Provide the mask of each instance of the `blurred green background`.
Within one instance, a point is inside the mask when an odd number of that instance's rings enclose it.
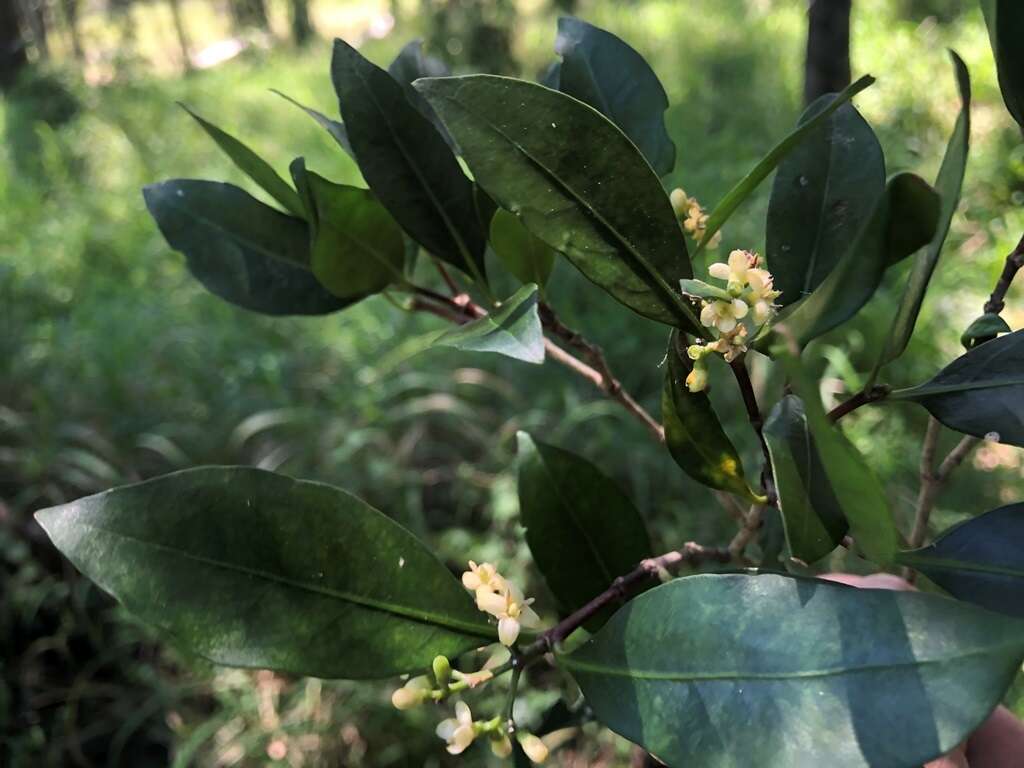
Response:
[[[40,7],[47,40],[29,25],[31,61],[0,107],[0,479],[0,766],[436,766],[453,764],[434,735],[435,712],[396,713],[389,705],[390,685],[355,685],[213,668],[158,641],[58,558],[31,521],[31,511],[118,484],[197,464],[245,463],[340,485],[362,496],[432,542],[456,569],[469,558],[499,561],[549,605],[517,529],[513,459],[515,430],[526,429],[591,458],[630,490],[665,549],[690,538],[712,545],[726,541],[734,524],[623,411],[564,369],[438,350],[407,360],[402,340],[439,325],[435,318],[408,315],[376,296],[341,314],[311,320],[265,318],[231,307],[201,290],[163,241],[142,205],[141,186],[170,176],[225,179],[255,191],[174,102],[183,101],[252,145],[283,172],[295,155],[334,181],[359,182],[358,169],[314,123],[268,90],[274,87],[332,116],[338,113],[328,75],[331,36],[343,36],[382,66],[413,37],[459,71],[490,70],[534,78],[551,59],[557,14],[566,8],[626,39],[649,59],[670,94],[668,125],[680,157],[669,182],[711,205],[791,127],[801,110],[807,5],[801,0],[661,0],[553,2],[546,0],[313,0],[308,7],[313,36],[297,45],[292,2],[268,0],[265,18],[240,17],[238,2],[66,1]],[[959,51],[974,78],[973,145],[962,204],[911,349],[883,378],[897,386],[920,381],[957,355],[959,333],[975,316],[1024,225],[1024,147],[1000,100],[984,24],[975,3],[952,0],[854,0],[852,70],[879,78],[856,102],[883,140],[890,172],[906,168],[933,178],[959,105],[946,47]],[[664,330],[633,315],[559,263],[550,296],[565,321],[602,345],[629,390],[657,413]],[[925,413],[905,405],[858,410],[847,430],[882,478],[904,526],[912,509]],[[856,390],[886,334],[906,264],[855,321],[815,345],[827,400]],[[1023,469],[1018,451],[986,444],[951,482],[933,522],[937,528],[1018,498]],[[727,225],[723,247],[762,248],[768,183]],[[565,766],[629,765],[628,746],[607,736],[567,748],[557,758]],[[752,469],[757,455],[739,404],[723,385],[712,396]],[[542,671],[554,692],[525,696],[522,717],[528,724],[565,683]],[[1005,315],[1013,328],[1022,327],[1024,309],[1014,288]],[[759,362],[754,379],[768,394],[778,385]],[[486,749],[475,749],[459,762],[487,765]]]

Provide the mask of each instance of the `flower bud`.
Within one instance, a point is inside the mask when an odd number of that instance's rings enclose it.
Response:
[[[548,748],[541,739],[532,734],[525,734],[518,737],[520,744],[524,752],[531,761],[538,764],[543,763],[547,758],[549,754]]]
[[[419,676],[411,679],[402,687],[393,692],[391,699],[393,706],[400,710],[407,710],[417,706],[425,701],[432,689],[431,683],[426,676]]]
[[[491,735],[490,740],[490,746],[493,754],[498,758],[505,759],[509,757],[512,753],[512,743],[506,733],[496,733]]]
[[[439,655],[434,658],[432,665],[432,669],[435,680],[438,687],[443,688],[447,685],[451,677],[451,668],[449,660],[444,655]]]
[[[697,363],[690,372],[685,380],[685,384],[688,390],[692,393],[697,393],[706,389],[708,384],[708,374],[707,369],[703,364]]]
[[[671,205],[677,217],[682,218],[687,214],[689,207],[690,201],[684,190],[677,188],[672,190],[669,197]]]

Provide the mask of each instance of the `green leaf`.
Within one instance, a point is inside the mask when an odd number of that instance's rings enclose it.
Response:
[[[1020,406],[1024,397],[1024,331],[1017,331],[975,347],[949,365],[927,382],[916,387],[893,391],[889,398],[897,400],[911,400],[924,406],[937,419],[948,427],[960,432],[1024,448],[1024,412]]]
[[[476,215],[473,186],[438,130],[406,97],[403,88],[390,74],[371,63],[344,41],[335,39],[331,68],[332,78],[351,145],[362,173],[370,188],[405,231],[433,254],[476,278],[482,279],[484,268],[485,233]]]
[[[246,467],[206,467],[180,472],[112,490],[39,512],[35,516],[56,546],[87,576],[144,620],[172,634],[186,648],[222,665],[266,668],[327,678],[379,678],[428,667],[436,654],[452,656],[495,639],[462,586],[436,557],[409,532],[358,498],[336,488]]]
[[[704,574],[678,579],[641,595],[622,608],[590,641],[571,654],[559,656],[558,663],[573,674],[598,719],[623,736],[643,746],[671,767],[732,768],[739,766],[820,766],[856,768],[922,765],[961,744],[999,702],[1024,658],[1024,626],[1018,621],[936,595],[855,588],[830,582],[777,575]]]
[[[1018,503],[996,509],[966,521],[945,532],[929,547],[898,554],[897,561],[922,573],[958,599],[974,603],[994,611],[1024,618],[1024,504]]]
[[[697,255],[701,252],[732,214],[760,184],[766,178],[772,173],[782,160],[806,138],[825,123],[831,114],[853,98],[858,93],[873,84],[875,78],[866,75],[849,86],[839,94],[812,119],[797,128],[772,149],[745,177],[736,184],[716,206],[709,216],[705,233],[697,249]]]
[[[773,476],[787,542],[793,556],[809,564],[826,556],[841,542],[849,527],[824,468],[813,438],[802,401],[796,395],[787,395],[773,408],[764,426],[763,433],[770,455]]]
[[[498,209],[491,220],[490,229],[490,244],[495,253],[509,271],[523,283],[535,283],[541,287],[545,286],[553,270],[556,254],[545,242],[527,230],[514,214]]]
[[[558,20],[558,32],[554,50],[563,58],[558,73],[557,89],[593,107],[618,125],[647,159],[654,171],[660,176],[670,173],[675,165],[676,149],[665,127],[664,114],[669,106],[668,97],[656,74],[640,53],[612,33],[572,17],[563,17]]]
[[[950,50],[961,99],[961,108],[935,183],[936,191],[941,195],[941,206],[936,230],[927,248],[918,254],[898,309],[893,327],[875,370],[898,358],[905,350],[910,340],[932,275],[937,265],[954,215],[959,204],[969,149],[971,86],[968,70],[958,55]]]
[[[311,267],[315,276],[326,288],[339,297],[347,298],[376,293],[393,283],[404,281],[405,246],[400,228],[369,190],[335,184],[310,171],[306,175],[316,214],[317,223],[311,252]]]
[[[492,313],[442,333],[431,339],[431,345],[447,346],[467,351],[493,352],[529,363],[541,364],[545,357],[544,336],[537,309],[538,291],[535,283],[523,286]]]
[[[689,303],[672,286],[692,275],[682,231],[657,176],[625,135],[598,112],[568,96],[525,81],[487,75],[421,80],[415,85],[432,104],[456,140],[476,179],[501,206],[517,215],[526,228],[568,259],[589,279],[642,316],[700,333],[700,327]]]
[[[998,78],[1004,101],[1010,113],[1020,126],[1024,129],[1024,53],[1021,49],[1020,42],[1024,37],[1024,7],[1016,0],[980,0],[997,66]]]
[[[351,157],[355,159],[346,129],[343,123],[329,118],[318,111],[303,105],[294,99],[275,89],[271,89],[272,92],[286,100],[303,111],[328,132],[338,145]]]
[[[871,299],[880,284],[887,268],[932,240],[938,221],[940,199],[934,190],[918,176],[908,173],[899,173],[890,178],[883,196],[878,202],[874,211],[833,270],[810,296],[779,314],[775,323],[785,323],[789,334],[801,348],[815,338],[849,320]],[[774,342],[761,341],[757,347],[765,348]]]
[[[666,373],[662,399],[662,420],[665,430],[666,444],[674,460],[690,477],[707,486],[736,494],[752,501],[762,501],[746,482],[741,459],[718,419],[707,395],[703,392],[691,393],[685,385],[685,380],[692,367],[691,362],[678,351],[679,338],[674,331],[668,344]]]
[[[730,302],[735,298],[725,290],[697,279],[685,279],[680,281],[680,287],[683,293],[690,296],[707,299],[717,299]]]
[[[594,465],[573,453],[536,440],[524,432],[518,432],[518,485],[521,520],[532,557],[564,614],[574,611],[608,588],[616,578],[630,572],[641,561],[653,555],[648,534],[639,512],[617,485]],[[594,630],[607,618],[606,614],[587,628]]]
[[[309,237],[306,222],[280,213],[231,185],[201,180],[171,180],[146,187],[143,192],[147,207],[171,247],[185,254],[189,271],[210,291],[228,302],[256,312],[272,315],[319,315],[331,313],[357,302],[361,297],[343,300],[328,292],[309,270]]]
[[[774,181],[768,210],[766,232],[766,255],[774,280],[774,287],[782,292],[778,303],[788,305],[811,293],[834,268],[848,245],[871,215],[885,188],[885,161],[881,147],[872,129],[851,104],[844,104],[826,119],[821,128],[806,137],[780,164]],[[801,117],[798,125],[806,124],[831,103],[835,96],[826,94],[810,105]]]
[[[405,45],[388,67],[388,72],[402,87],[406,97],[435,127],[448,144],[452,146],[452,141],[444,126],[430,105],[412,85],[415,80],[425,77],[441,77],[450,75],[450,70],[444,62],[423,52],[421,40],[413,40]]]
[[[273,169],[268,163],[247,146],[215,125],[207,121],[184,104],[179,102],[180,106],[192,117],[229,157],[235,165],[279,203],[289,212],[301,218],[305,218],[306,212],[298,195]]]
[[[860,453],[846,438],[838,427],[830,422],[822,406],[818,390],[796,358],[784,354],[781,359],[795,392],[802,400],[806,422],[826,475],[826,479],[840,507],[858,547],[869,558],[883,567],[891,562],[899,546],[899,533],[894,523],[884,490]],[[830,526],[834,525],[834,516],[831,516]]]
[[[980,344],[991,340],[1002,334],[1011,332],[1011,328],[1001,316],[995,313],[985,313],[973,321],[961,336],[961,343],[968,351]]]

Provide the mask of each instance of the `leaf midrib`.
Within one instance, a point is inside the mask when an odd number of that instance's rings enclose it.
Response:
[[[907,553],[897,555],[897,561],[901,563],[921,570],[930,569],[1005,576],[1024,579],[1024,568],[1015,569],[1007,566],[989,565],[972,561],[958,560],[953,558],[939,557]]]
[[[357,595],[350,592],[328,588],[300,581],[259,569],[193,554],[175,547],[146,540],[78,518],[74,524],[89,528],[100,533],[158,551],[172,554],[197,563],[253,577],[314,594],[342,600],[369,609],[460,632],[493,640],[493,633],[481,625],[449,618],[435,613]]]
[[[872,664],[855,667],[839,667],[772,673],[737,672],[677,673],[606,666],[601,664],[573,659],[571,655],[559,655],[560,664],[572,670],[617,677],[678,683],[755,680],[776,681],[816,679],[875,672],[898,671],[908,668],[919,668],[924,666],[948,664],[976,657],[987,657],[996,652],[1019,650],[1019,644],[1005,642],[996,646],[988,647],[952,656],[900,662]]]

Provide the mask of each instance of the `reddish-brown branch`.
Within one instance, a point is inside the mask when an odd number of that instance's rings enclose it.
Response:
[[[674,569],[685,566],[696,568],[707,562],[727,564],[733,561],[733,555],[726,548],[710,548],[689,541],[682,548],[657,557],[644,560],[633,571],[617,579],[603,592],[541,635],[521,652],[522,657],[529,660],[552,650],[576,630],[608,606],[628,599],[635,589],[670,572]]]
[[[984,306],[984,312],[999,314],[1005,306],[1005,297],[1016,275],[1024,266],[1024,237],[1022,237],[1015,248],[1006,258],[1003,270],[989,299]]]
[[[548,357],[566,367],[587,380],[625,408],[630,414],[644,425],[659,442],[665,442],[663,426],[627,392],[611,371],[599,347],[588,342],[580,335],[562,325],[550,310],[541,314],[542,320],[546,314],[551,325],[545,325],[546,330],[561,337],[568,336],[576,340],[572,345],[583,351],[592,363],[586,363],[560,347],[549,338],[545,338],[545,352]],[[486,311],[463,294],[453,297],[448,297],[426,288],[416,288],[411,308],[418,311],[426,311],[459,324],[485,315]]]
[[[868,390],[859,392],[837,406],[828,413],[829,420],[834,423],[848,414],[864,405],[884,399],[891,391],[891,387],[887,385],[877,385]]]

